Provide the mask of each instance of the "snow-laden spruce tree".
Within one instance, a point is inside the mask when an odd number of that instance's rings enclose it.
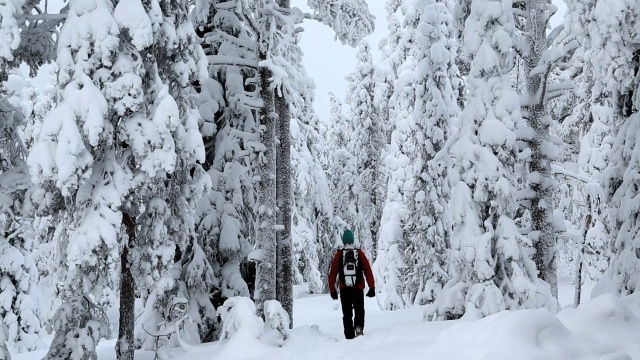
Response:
[[[434,301],[438,291],[442,288],[448,279],[447,269],[449,241],[452,231],[451,213],[449,209],[451,161],[449,157],[436,155],[445,148],[446,141],[457,131],[459,111],[457,103],[458,88],[460,81],[456,64],[457,48],[454,38],[450,34],[452,17],[445,1],[427,1],[419,4],[420,22],[416,30],[416,48],[425,54],[419,64],[416,73],[413,136],[409,139],[411,151],[408,155],[411,160],[414,176],[411,181],[409,190],[405,193],[407,217],[404,225],[402,247],[404,261],[408,266],[403,272],[404,295],[407,303],[420,305]]]
[[[376,276],[377,289],[383,296],[377,296],[381,309],[396,309],[404,307],[405,303],[401,296],[402,290],[401,273],[405,267],[398,244],[403,241],[403,229],[407,214],[405,193],[410,189],[411,180],[414,175],[410,156],[413,144],[409,140],[413,135],[415,121],[414,110],[416,102],[415,73],[419,63],[424,58],[424,52],[419,52],[415,46],[420,14],[414,0],[402,1],[391,1],[387,3],[387,10],[390,15],[400,7],[403,17],[401,24],[402,34],[392,54],[388,55],[391,68],[395,71],[393,90],[389,103],[389,120],[393,129],[390,146],[384,160],[384,169],[387,180],[386,196],[381,219],[377,255],[373,265]]]
[[[471,67],[468,79],[469,100],[461,115],[460,134],[451,147],[451,154],[457,160],[454,167],[450,208],[453,216],[453,233],[451,239],[450,279],[446,284],[436,301],[425,309],[426,319],[448,319],[461,317],[466,311],[474,311],[482,317],[507,309],[554,307],[555,301],[548,285],[537,278],[537,271],[532,260],[533,244],[520,233],[512,217],[516,207],[515,178],[513,168],[517,158],[515,129],[521,122],[519,99],[506,76],[514,65],[513,36],[515,31],[510,1],[473,0],[463,33],[462,50]]]
[[[35,245],[31,229],[32,205],[28,195],[30,187],[30,177],[25,163],[26,149],[18,132],[23,123],[22,102],[21,96],[9,96],[13,94],[22,95],[19,91],[24,82],[21,76],[9,75],[7,82],[0,83],[0,90],[5,96],[0,99],[0,189],[0,263],[0,322],[6,327],[0,340],[0,358],[8,357],[8,352],[4,354],[5,339],[16,352],[32,351],[45,346],[40,337],[43,319],[37,286],[38,280],[38,271],[32,255]]]
[[[635,2],[622,3],[609,1],[596,3],[589,29],[593,51],[592,59],[595,82],[592,93],[592,99],[595,103],[592,107],[593,116],[600,118],[602,123],[609,129],[609,134],[618,131],[615,140],[611,143],[610,160],[604,175],[605,194],[610,195],[612,219],[609,223],[613,256],[609,269],[593,293],[612,292],[626,294],[635,292],[640,281],[636,271],[640,266],[640,253],[637,234],[639,209],[634,200],[637,196],[638,180],[638,112],[640,108],[640,38],[639,27],[640,5]]]
[[[126,214],[123,219],[131,245],[133,228],[129,227],[129,221],[134,220],[140,227],[135,236],[135,245],[129,258],[136,281],[137,289],[150,291],[149,297],[143,296],[147,303],[140,322],[148,329],[157,329],[158,324],[164,324],[165,328],[178,327],[182,316],[188,316],[193,322],[193,326],[184,326],[192,341],[203,340],[210,331],[216,315],[209,298],[209,291],[213,283],[213,270],[204,253],[203,246],[195,231],[195,208],[198,201],[210,187],[211,181],[200,164],[205,160],[205,149],[199,127],[200,117],[195,99],[194,83],[203,81],[207,76],[206,58],[188,15],[188,1],[162,1],[157,4],[143,4],[136,16],[131,16],[132,6],[119,3],[115,11],[117,21],[130,37],[129,41],[139,49],[150,51],[142,63],[145,69],[143,84],[148,86],[146,98],[155,103],[150,113],[134,113],[126,117],[123,138],[133,143],[133,154],[143,173],[150,178],[144,190],[136,190],[144,209],[135,219]],[[165,118],[167,130],[158,129],[158,136],[144,127],[144,121],[154,121]],[[133,343],[127,339],[119,341],[119,351],[129,357]],[[132,332],[129,336],[133,337],[133,324],[126,324],[127,328],[120,322],[120,334],[125,329]],[[188,311],[183,315],[179,303],[188,303]],[[121,294],[124,290],[124,274],[121,281]],[[127,305],[133,307],[132,296]],[[152,138],[144,144],[144,137]],[[121,295],[121,320],[123,315]]]
[[[385,142],[383,120],[374,103],[375,87],[374,77],[375,69],[369,44],[365,40],[358,45],[356,56],[357,60],[356,70],[346,76],[348,83],[347,96],[345,102],[350,106],[349,117],[354,132],[350,135],[348,148],[355,162],[356,174],[352,190],[356,197],[357,218],[355,223],[346,225],[355,231],[355,235],[361,245],[363,250],[372,261],[376,258],[376,244],[380,227],[380,220],[384,198],[384,180],[382,173],[381,155]]]
[[[40,336],[42,331],[41,326],[44,319],[43,312],[40,307],[39,290],[37,286],[38,280],[38,270],[32,254],[35,246],[30,218],[31,204],[28,196],[30,185],[30,177],[26,166],[21,159],[22,164],[16,164],[7,169],[3,169],[0,175],[0,185],[3,189],[0,193],[0,256],[0,318],[3,324],[7,326],[7,339],[12,348],[17,352],[29,352],[45,346]],[[4,161],[11,158],[6,149],[1,149],[0,155]],[[6,139],[2,139],[5,144],[10,143]]]
[[[237,296],[249,296],[253,290],[252,273],[243,270],[252,267],[247,257],[251,250],[251,240],[254,236],[255,221],[254,208],[256,201],[256,185],[254,179],[259,152],[263,148],[260,143],[255,111],[259,106],[256,81],[256,69],[242,66],[247,63],[257,64],[256,43],[238,15],[231,9],[217,9],[215,5],[226,1],[200,1],[193,14],[199,26],[199,31],[205,40],[204,51],[210,59],[209,78],[202,83],[199,98],[199,109],[202,117],[201,130],[204,138],[207,155],[205,166],[212,181],[212,188],[209,194],[200,201],[198,207],[198,233],[202,238],[207,256],[214,268],[217,279],[213,291],[216,306],[221,305],[225,299]],[[224,65],[217,61],[217,57],[231,57],[237,64]],[[245,85],[252,85],[254,89],[246,90]]]
[[[62,286],[60,295],[67,301],[56,313],[51,322],[57,334],[46,357],[50,359],[84,359],[95,358],[95,348],[100,338],[108,336],[110,328],[93,310],[96,306],[89,296],[102,305],[111,306],[115,301],[120,247],[118,234],[121,226],[121,215],[117,210],[124,196],[118,191],[121,184],[128,187],[126,174],[115,160],[115,150],[113,141],[114,127],[109,120],[108,101],[101,88],[105,89],[104,83],[94,83],[91,78],[105,68],[110,73],[118,52],[119,30],[110,4],[100,0],[86,2],[70,2],[68,18],[59,35],[58,67],[58,79],[62,92],[62,99],[43,121],[38,138],[30,152],[28,162],[32,179],[39,188],[34,194],[34,202],[47,204],[53,213],[61,213],[67,228],[59,234],[58,253],[62,257],[59,261],[58,278]],[[74,315],[83,319],[76,324],[68,322]],[[81,336],[82,341],[66,341]],[[124,175],[118,182],[114,177]],[[76,37],[80,31],[85,37]]]
[[[396,78],[396,72],[399,65],[398,60],[398,54],[396,50],[402,36],[402,31],[396,11],[393,6],[387,6],[387,15],[386,13],[388,35],[380,41],[378,47],[381,53],[381,60],[375,65],[374,80],[374,104],[379,115],[383,123],[384,137],[386,147],[391,141],[391,135],[393,131],[393,124],[391,117],[390,101],[393,94],[393,84]],[[389,150],[385,147],[385,151]],[[386,183],[386,177],[384,182]]]
[[[526,176],[527,194],[519,197],[527,202],[530,218],[530,230],[528,235],[536,250],[534,258],[541,279],[549,284],[554,297],[558,297],[557,272],[556,260],[558,251],[557,244],[557,232],[564,231],[562,221],[557,219],[554,213],[554,207],[557,185],[552,173],[551,164],[559,156],[562,139],[550,133],[550,129],[553,123],[548,104],[553,97],[561,94],[571,85],[561,82],[550,83],[549,76],[556,68],[558,63],[565,60],[578,45],[575,41],[554,46],[554,42],[563,29],[563,25],[555,28],[548,35],[549,20],[556,10],[550,1],[524,0],[518,5],[523,9],[519,18],[523,25],[524,35],[515,45],[524,63],[527,96],[522,103],[527,127],[518,132],[519,138],[526,144],[525,151],[529,152],[527,163],[528,167]]]
[[[327,172],[327,176],[329,180],[330,192],[335,216],[340,219],[341,229],[345,227],[351,227],[356,223],[357,219],[356,195],[354,191],[354,184],[356,171],[354,158],[349,149],[349,144],[353,130],[353,125],[344,114],[342,110],[342,104],[333,93],[330,93],[331,110],[330,111],[331,115],[328,132],[327,153],[329,165]]]
[[[21,28],[24,23],[23,9],[28,11],[33,7],[20,0],[11,0],[0,3],[0,34],[3,39],[0,49],[0,144],[0,182],[2,186],[0,208],[0,321],[0,359],[10,359],[5,340],[17,352],[33,351],[43,346],[40,335],[43,318],[40,309],[37,287],[38,271],[32,256],[34,245],[32,234],[28,231],[31,226],[30,202],[28,198],[29,176],[25,163],[26,148],[19,133],[24,119],[21,89],[24,81],[21,77],[8,74],[26,58],[18,51],[27,47],[22,42]]]
[[[120,283],[120,325],[117,351],[119,359],[133,359],[134,302],[136,286],[145,297],[148,289],[158,298],[164,287],[172,288],[186,282],[188,297],[193,296],[204,286],[191,281],[196,273],[206,282],[200,271],[207,268],[201,257],[191,257],[182,274],[166,277],[178,248],[183,255],[196,250],[191,216],[194,199],[199,197],[208,184],[198,163],[204,160],[204,149],[198,127],[198,115],[188,99],[190,83],[203,75],[206,69],[202,52],[195,41],[192,26],[186,19],[186,3],[131,2],[114,8],[109,1],[71,1],[68,15],[58,40],[58,81],[62,91],[62,99],[43,121],[39,136],[27,160],[33,180],[41,189],[36,194],[38,200],[49,205],[67,224],[59,239],[61,293],[69,301],[61,306],[52,322],[57,333],[47,358],[95,358],[95,347],[99,339],[108,335],[109,327],[97,306],[113,305]],[[198,311],[203,297],[197,297],[192,310]],[[83,313],[79,325],[68,321]],[[81,341],[73,342],[69,339],[79,337]]]
[[[312,104],[312,89],[308,87],[305,91],[305,98],[301,97],[292,103],[291,136],[292,196],[292,231],[294,251],[294,273],[298,284],[307,283],[311,293],[321,293],[326,286],[326,275],[321,270],[328,270],[328,264],[332,259],[330,252],[334,247],[335,236],[337,232],[332,223],[333,211],[328,184],[327,176],[322,169],[319,159],[322,144],[317,127],[317,117],[313,111]]]
[[[556,178],[561,183],[556,192],[561,200],[558,204],[567,217],[567,236],[560,238],[558,249],[559,253],[558,259],[568,260],[572,266],[564,265],[573,272],[576,295],[575,304],[579,304],[581,288],[585,274],[596,281],[608,266],[609,226],[610,215],[609,204],[602,189],[598,184],[609,161],[612,138],[610,128],[603,126],[599,118],[591,116],[592,105],[591,96],[594,83],[593,69],[591,61],[591,39],[588,31],[588,27],[593,18],[595,2],[591,0],[568,0],[563,30],[554,41],[554,46],[566,46],[573,42],[578,46],[568,60],[562,60],[570,66],[564,69],[557,69],[551,72],[548,88],[560,95],[551,97],[548,106],[555,124],[551,131],[561,137],[563,141],[562,151],[554,163]],[[567,83],[574,83],[571,91],[563,91]],[[559,260],[558,269],[564,264]]]

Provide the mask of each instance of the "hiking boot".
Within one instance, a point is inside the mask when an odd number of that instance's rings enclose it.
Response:
[[[358,337],[363,335],[363,328],[359,326],[358,326],[354,328],[355,332],[355,336]]]

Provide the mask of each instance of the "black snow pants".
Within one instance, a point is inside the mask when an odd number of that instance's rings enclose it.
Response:
[[[364,328],[365,309],[364,308],[364,290],[361,289],[345,287],[345,288],[340,289],[340,298],[343,315],[344,334],[346,339],[353,339],[355,335],[354,327],[359,327]],[[355,311],[355,320],[353,316]]]

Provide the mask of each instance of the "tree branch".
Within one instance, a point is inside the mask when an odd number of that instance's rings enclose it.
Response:
[[[226,65],[231,66],[245,67],[254,69],[258,70],[258,63],[255,61],[248,60],[236,57],[220,55],[208,55],[207,58],[209,62],[209,65],[213,65],[222,66]]]

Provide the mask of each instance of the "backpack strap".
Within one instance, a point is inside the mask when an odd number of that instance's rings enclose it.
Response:
[[[339,251],[338,249],[339,257],[339,277],[338,275],[339,280],[339,284],[346,284],[345,279],[343,262],[343,258],[344,254],[343,253],[344,249],[340,249]]]
[[[363,276],[364,272],[363,263],[361,259],[360,249],[356,249],[357,255],[357,263],[356,280],[356,284],[360,284],[363,280]]]

